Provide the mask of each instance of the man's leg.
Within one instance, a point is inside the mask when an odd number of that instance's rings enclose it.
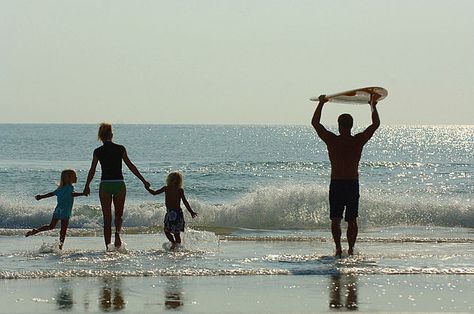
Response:
[[[329,191],[329,205],[330,209],[331,229],[332,234],[333,238],[336,248],[335,257],[342,257],[341,236],[341,226],[340,226],[343,215],[344,210],[344,206],[342,194],[340,194],[344,192],[341,188],[341,182],[331,180]]]
[[[348,221],[347,238],[349,247],[348,252],[349,256],[354,254],[354,248],[356,241],[358,233],[358,231],[357,218],[353,218]]]
[[[341,218],[332,218],[331,221],[331,228],[333,239],[336,247],[336,251],[335,254],[337,257],[341,257],[342,253],[341,240],[341,229],[340,225],[341,221]]]

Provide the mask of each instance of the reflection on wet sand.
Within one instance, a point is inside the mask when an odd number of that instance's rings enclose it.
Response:
[[[330,309],[340,309],[344,307],[348,310],[358,310],[357,289],[357,276],[353,274],[346,275],[342,274],[337,274],[330,277],[330,283],[329,287],[330,291],[329,296],[330,298],[329,303]]]
[[[73,295],[69,280],[61,280],[60,282],[58,291],[56,297],[56,303],[59,310],[69,310],[73,308]]]
[[[126,304],[123,297],[121,286],[121,278],[103,278],[103,283],[101,291],[100,289],[99,301],[99,305],[100,309],[104,312],[119,311],[124,309]]]
[[[184,303],[183,302],[183,285],[182,278],[178,277],[169,277],[165,279],[165,308],[165,309],[169,310],[174,309],[178,309],[182,307]]]

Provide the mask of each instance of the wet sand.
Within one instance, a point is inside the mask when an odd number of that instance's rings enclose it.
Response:
[[[48,313],[62,311],[70,313],[83,313],[120,312],[129,313],[170,311],[188,313],[312,313],[355,310],[362,312],[474,312],[474,302],[471,296],[474,286],[474,277],[470,275],[364,275],[302,276],[288,275],[286,276],[194,276],[130,277],[78,278],[56,279],[1,280],[0,313]]]

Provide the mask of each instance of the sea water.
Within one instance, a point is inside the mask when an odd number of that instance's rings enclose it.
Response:
[[[166,239],[160,231],[165,211],[163,195],[151,196],[124,165],[124,173],[127,189],[123,239],[127,244],[124,252],[105,252],[102,237],[102,218],[98,196],[100,166],[92,183],[90,197],[76,197],[64,250],[56,250],[57,230],[26,238],[22,237],[26,230],[49,222],[55,205],[55,198],[36,201],[33,196],[55,190],[62,169],[73,168],[78,172],[77,192],[82,190],[95,148],[101,144],[96,139],[97,125],[48,125],[2,124],[0,128],[0,271],[0,278],[32,278],[134,276],[309,275],[360,274],[439,274],[474,275],[474,180],[474,126],[386,126],[379,129],[365,147],[360,164],[361,195],[359,217],[359,237],[356,256],[339,260],[332,257],[334,249],[329,228],[328,193],[330,170],[326,147],[310,126],[159,125],[114,125],[114,141],[125,146],[129,156],[154,189],[162,187],[169,171],[178,170],[183,173],[186,196],[198,216],[195,220],[185,213],[186,228],[183,247],[174,253],[161,248]]]

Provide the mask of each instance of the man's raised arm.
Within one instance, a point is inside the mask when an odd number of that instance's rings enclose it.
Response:
[[[372,124],[363,132],[359,134],[362,138],[363,144],[365,144],[373,135],[375,131],[379,128],[380,124],[380,120],[379,115],[377,109],[377,100],[380,96],[376,94],[372,94],[369,102],[372,112]]]
[[[311,122],[319,137],[325,142],[326,142],[331,135],[332,133],[326,130],[326,129],[320,122],[322,113],[322,109],[324,105],[328,100],[327,100],[325,95],[320,95],[318,99],[319,99],[319,102],[317,107],[313,115],[312,122]]]

